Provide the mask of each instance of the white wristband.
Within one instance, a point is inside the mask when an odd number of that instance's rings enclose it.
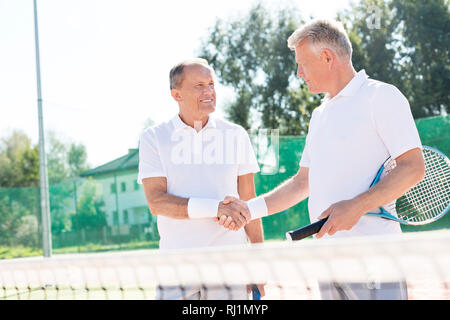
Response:
[[[187,207],[189,218],[195,219],[200,218],[208,218],[217,217],[218,208],[220,201],[215,199],[201,198],[189,198],[188,203],[188,209]]]
[[[263,197],[258,197],[250,200],[246,202],[250,212],[251,218],[251,220],[263,217],[268,216],[268,211],[266,203]]]

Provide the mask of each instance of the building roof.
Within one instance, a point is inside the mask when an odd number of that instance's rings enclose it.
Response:
[[[80,176],[82,177],[95,176],[113,173],[122,171],[126,171],[132,169],[138,169],[139,157],[139,149],[129,149],[128,154],[125,155],[109,162],[92,169],[83,172]]]

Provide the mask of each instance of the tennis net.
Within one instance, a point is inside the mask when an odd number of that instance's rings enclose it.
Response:
[[[394,236],[315,240],[267,242],[262,245],[221,247],[164,252],[157,250],[145,250],[122,252],[54,256],[50,258],[34,257],[0,261],[0,299],[91,299],[95,300],[112,299],[154,299],[157,289],[162,290],[168,286],[179,286],[184,289],[194,284],[207,288],[255,283],[265,283],[266,300],[322,299],[318,283],[361,283],[375,292],[381,283],[402,282],[407,285],[408,299],[450,299],[450,231],[439,231],[410,233]],[[231,289],[229,298],[233,299]]]

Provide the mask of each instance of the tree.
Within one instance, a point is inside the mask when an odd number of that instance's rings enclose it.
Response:
[[[199,55],[209,61],[223,84],[234,88],[237,98],[229,104],[226,111],[228,119],[248,129],[253,125],[260,126],[270,129],[278,128],[281,134],[306,134],[312,110],[320,103],[320,96],[310,94],[303,81],[296,78],[296,72],[297,68],[294,54],[287,46],[287,39],[297,27],[301,21],[296,10],[291,8],[282,9],[272,14],[260,4],[252,8],[246,17],[226,22],[218,19],[209,32],[210,36],[202,44]],[[260,124],[257,119],[251,119],[251,114],[260,114]]]
[[[50,185],[56,184],[69,178],[69,173],[67,157],[68,152],[68,148],[67,143],[63,142],[57,133],[50,130],[47,134],[46,144],[47,146],[47,152],[46,152],[48,171],[48,180]]]
[[[32,146],[31,139],[23,132],[14,130],[10,135],[0,140],[0,188],[4,188],[0,194],[2,203],[0,207],[0,232],[6,237],[10,237],[21,243],[28,242],[36,236],[32,234],[33,218],[40,220],[39,185],[40,181],[39,170],[39,154],[38,145]],[[71,226],[70,214],[68,210],[73,202],[74,187],[72,181],[68,181],[69,178],[77,176],[84,170],[88,168],[86,161],[87,156],[85,147],[80,144],[64,141],[54,132],[49,132],[47,136],[47,161],[50,187],[49,188],[50,206],[52,226],[52,231],[55,235],[65,230],[70,230]],[[19,225],[23,227],[19,230]],[[7,232],[3,230],[5,227]]]
[[[86,181],[82,187],[82,193],[78,201],[76,213],[71,216],[73,230],[80,230],[86,228],[96,228],[106,226],[106,214],[103,210],[104,202],[101,198],[97,196],[96,184],[91,181]]]
[[[399,32],[404,40],[403,44],[404,48],[403,53],[405,64],[404,68],[407,82],[410,83],[410,102],[413,107],[413,112],[416,117],[439,115],[444,111],[450,113],[450,58],[449,54],[450,32],[450,12],[448,0],[413,0],[407,1],[393,0],[391,6],[395,14],[395,18],[399,26]]]
[[[362,0],[349,10],[338,14],[339,19],[343,21],[346,26],[353,48],[353,63],[356,70],[366,69],[368,75],[375,79],[393,84],[400,89],[409,101],[414,118],[437,115],[450,111],[450,94],[448,89],[450,85],[450,62],[448,44],[450,40],[450,16],[449,9],[444,0],[418,0],[410,1],[394,0],[390,1],[382,0]],[[379,25],[374,25],[372,20],[378,15]]]
[[[338,20],[342,21],[351,41],[353,49],[352,60],[354,68],[358,71],[364,68],[370,77],[384,82],[396,84],[402,92],[406,90],[401,78],[402,73],[400,61],[400,57],[397,53],[401,45],[400,40],[396,38],[396,33],[397,25],[394,21],[392,10],[384,0],[363,0],[358,3],[353,5],[352,9],[338,14]]]
[[[69,177],[79,177],[82,172],[87,170],[89,167],[87,164],[87,153],[85,145],[72,143],[70,146],[67,156],[69,173]]]
[[[18,244],[36,247],[38,243],[37,217],[34,206],[35,202],[29,202],[27,197],[30,194],[23,194],[22,190],[17,190],[5,189],[0,191],[0,244],[5,245],[18,245]],[[17,196],[18,191],[23,196]]]
[[[18,130],[14,130],[10,135],[0,140],[0,187],[7,188],[13,188],[21,186],[35,186],[39,185],[39,161],[38,148],[31,145],[31,139],[26,136],[26,134]]]
[[[50,131],[47,138],[49,147],[48,148],[47,157],[49,181],[49,184],[55,184],[80,175],[84,171],[88,169],[86,148],[84,145],[75,143],[67,139],[63,139],[55,132]]]
[[[39,186],[40,181],[39,168],[39,145],[32,145],[31,139],[23,132],[19,130],[14,130],[10,135],[0,139],[0,187],[6,188],[27,187],[32,187]],[[62,140],[56,132],[49,132],[47,136],[47,163],[49,184],[52,185],[66,180],[71,177],[76,177],[83,171],[88,169],[87,160],[87,153],[84,145]]]

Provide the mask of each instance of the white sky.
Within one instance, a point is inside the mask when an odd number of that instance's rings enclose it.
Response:
[[[170,96],[168,85],[168,74],[171,67],[180,60],[194,56],[200,45],[200,39],[206,37],[208,27],[212,26],[218,17],[226,20],[237,15],[244,15],[256,2],[252,0],[167,0],[163,1],[143,0],[38,0],[38,10],[43,104],[45,129],[55,131],[61,139],[81,143],[87,147],[88,161],[92,166],[103,164],[127,153],[128,149],[137,147],[139,135],[143,129],[147,118],[152,118],[156,123],[169,119],[177,113],[178,107]],[[38,139],[37,101],[33,9],[33,0],[0,0],[0,137],[6,136],[14,129],[23,130],[36,144]],[[265,4],[270,7],[284,3],[297,6],[305,19],[310,16],[334,18],[337,11],[348,7],[350,0],[296,0],[286,1],[266,0]],[[218,86],[216,116],[223,116],[223,104],[233,91],[229,89]]]

